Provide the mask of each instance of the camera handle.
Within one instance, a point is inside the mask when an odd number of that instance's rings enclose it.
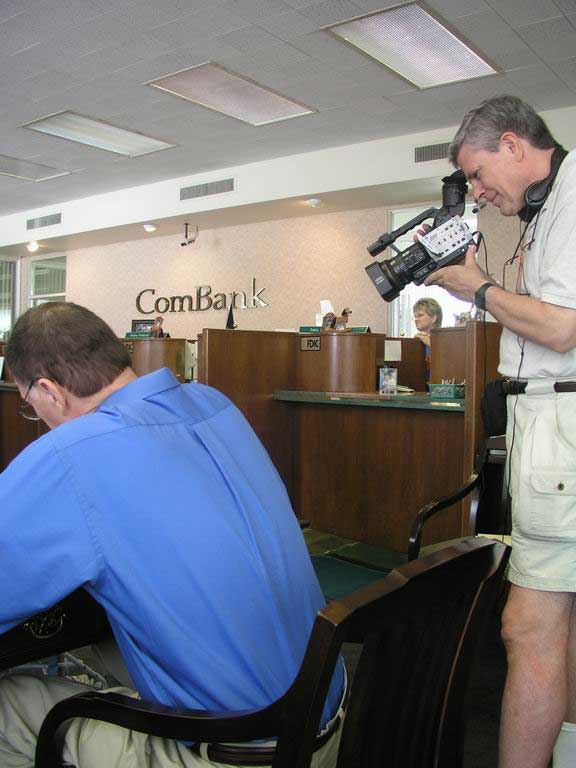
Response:
[[[374,258],[387,248],[389,247],[400,237],[429,218],[435,217],[444,209],[430,208],[424,211],[397,229],[389,233],[382,234],[374,243],[367,247],[368,251]],[[399,249],[394,248],[397,254]]]

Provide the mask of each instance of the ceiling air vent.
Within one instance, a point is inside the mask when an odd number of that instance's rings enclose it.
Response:
[[[234,178],[201,184],[180,189],[180,200],[182,201],[206,196],[234,191]]]
[[[443,159],[448,158],[449,152],[450,142],[435,144],[418,147],[415,148],[415,162],[417,163]]]
[[[29,230],[51,226],[61,224],[62,214],[60,213],[49,215],[27,220],[27,230]]]

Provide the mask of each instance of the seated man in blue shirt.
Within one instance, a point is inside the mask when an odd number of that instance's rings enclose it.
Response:
[[[264,707],[282,695],[292,683],[302,659],[314,618],[324,601],[283,484],[261,443],[237,408],[221,393],[200,384],[181,385],[167,368],[138,378],[131,368],[130,357],[111,329],[88,309],[69,303],[50,303],[31,308],[16,323],[6,350],[6,361],[27,403],[51,430],[26,448],[0,476],[0,632],[6,631],[83,586],[104,608],[137,693],[144,699],[180,707],[230,711]],[[77,720],[68,732],[64,758],[79,768],[152,768],[212,765],[185,745],[126,731],[101,723]],[[17,675],[0,680],[0,765],[5,768],[34,766],[35,736],[48,709],[57,701],[78,692],[78,684],[66,679]],[[333,766],[339,736],[334,736],[315,753],[313,766]],[[337,711],[342,691],[342,674],[337,674],[323,714],[326,722]]]

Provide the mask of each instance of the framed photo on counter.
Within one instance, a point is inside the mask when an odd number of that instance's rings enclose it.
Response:
[[[134,333],[151,333],[154,325],[155,320],[146,318],[147,319],[137,319],[131,321],[131,331]]]

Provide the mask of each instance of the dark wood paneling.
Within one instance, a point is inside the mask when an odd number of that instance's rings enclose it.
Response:
[[[466,377],[466,345],[467,339],[465,326],[458,327],[434,329],[431,334],[431,375],[430,379],[432,383],[440,383],[444,380],[452,380],[456,383],[461,383]]]
[[[329,332],[312,336],[316,338],[320,337],[320,351],[303,351],[300,347],[300,339],[307,336],[295,336],[296,369],[293,386],[295,390],[337,392],[372,392],[376,391],[377,347],[379,342],[383,350],[384,335],[376,334],[363,335],[347,333]]]
[[[3,371],[0,377],[0,381],[12,383],[15,381],[4,361]],[[6,342],[0,342],[0,357],[4,357],[5,355]]]
[[[421,506],[454,491],[461,485],[464,421],[463,414],[402,409],[306,404],[290,404],[297,427],[294,453],[298,457],[295,472],[295,506],[297,515],[311,521],[313,527],[364,542],[406,550],[412,521]],[[424,542],[430,543],[459,536],[461,529],[460,510],[458,506],[449,509],[427,525]]]
[[[486,384],[499,377],[497,369],[499,362],[499,348],[502,326],[497,323],[467,322],[466,327],[466,376],[464,472],[469,474],[476,465],[477,457],[486,438],[481,411],[481,400]]]
[[[401,360],[389,363],[398,369],[398,383],[408,386],[420,392],[425,391],[425,348],[418,340],[401,338],[387,337],[383,334],[369,334],[365,335],[351,334],[325,333],[320,335],[320,351],[302,351],[300,347],[300,337],[296,337],[296,374],[293,388],[304,391],[347,392],[374,392],[378,389],[377,374],[378,366],[385,364],[385,341],[399,341],[401,345]]]
[[[165,367],[171,369],[182,384],[185,380],[185,339],[167,339],[161,338],[159,339],[122,339],[122,343],[129,344],[132,348],[132,366],[136,374],[140,376]]]
[[[3,384],[0,388],[0,471],[2,471],[19,452],[46,430],[45,425],[41,422],[28,421],[18,414],[18,408],[22,401],[15,386]]]
[[[410,387],[417,392],[426,392],[426,382],[425,349],[423,344],[417,339],[412,339],[393,337],[386,337],[386,340],[377,340],[377,361],[378,365],[386,364],[397,368],[398,372],[397,382],[402,385]],[[401,361],[387,363],[384,357],[384,341],[401,341]]]
[[[293,389],[297,335],[292,333],[214,329],[203,329],[199,346],[198,381],[214,387],[228,396],[243,413],[268,451],[290,494],[292,490],[292,474],[293,454],[292,424],[287,406],[272,400],[273,391],[280,389]]]

